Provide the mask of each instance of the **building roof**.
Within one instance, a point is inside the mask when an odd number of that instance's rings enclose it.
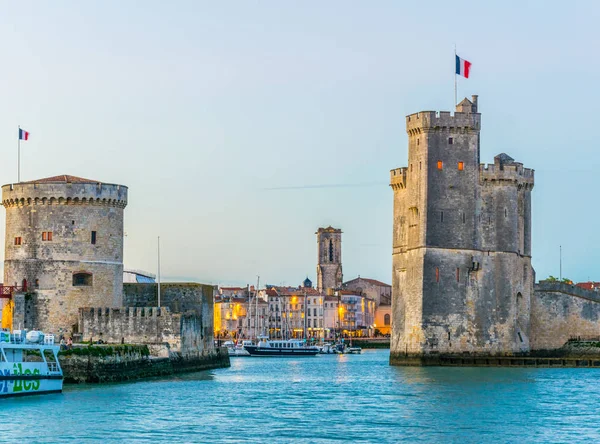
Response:
[[[96,180],[92,180],[75,176],[69,175],[61,175],[57,176],[54,176],[35,180],[22,183],[28,184],[49,183],[47,184],[56,183],[70,183],[93,184],[97,184],[102,182]]]
[[[248,289],[245,287],[219,287],[220,290],[233,291],[245,291]]]
[[[365,278],[358,276],[358,277],[352,280],[346,282],[344,285],[346,285],[350,283],[358,280],[362,280],[374,285],[387,287],[391,287],[391,285],[385,283],[374,279]]]
[[[581,282],[576,284],[577,287],[583,288],[589,290],[596,290],[600,291],[600,282],[595,282],[590,281],[586,282]]]

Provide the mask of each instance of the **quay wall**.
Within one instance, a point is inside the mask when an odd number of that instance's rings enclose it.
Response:
[[[155,357],[150,355],[148,347],[139,345],[127,346],[95,346],[61,352],[59,356],[59,360],[63,370],[65,383],[104,383],[125,381],[160,376],[169,376],[180,373],[201,371],[211,369],[229,367],[230,363],[227,348],[217,348],[208,353],[184,356],[178,353],[173,353],[168,357]]]
[[[600,293],[559,282],[542,281],[535,285],[534,297],[531,303],[531,350],[549,350],[561,348],[572,338],[578,337],[587,338],[600,336]]]
[[[183,313],[173,313],[166,307],[125,307],[121,308],[80,308],[79,313],[79,327],[85,341],[92,339],[117,344],[121,343],[144,344],[167,344],[170,349],[185,354],[195,355],[214,350],[214,345],[212,327],[212,320],[194,310],[190,310]]]

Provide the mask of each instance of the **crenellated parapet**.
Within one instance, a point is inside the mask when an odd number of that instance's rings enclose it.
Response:
[[[401,168],[394,169],[390,171],[390,185],[394,191],[404,189],[406,188],[408,167],[403,167]]]
[[[449,112],[422,111],[417,113],[406,116],[406,130],[409,136],[421,134],[421,133],[439,130],[448,130],[456,132],[460,132],[479,131],[481,126],[481,113],[456,112],[453,114]]]
[[[81,205],[110,206],[120,208],[125,208],[127,204],[127,196],[128,188],[122,185],[99,183],[75,183],[55,182],[49,183],[33,182],[29,183],[10,184],[2,186],[2,203],[5,208],[22,206],[39,205]]]
[[[498,185],[504,185],[515,184],[520,188],[524,188],[529,190],[533,188],[534,184],[534,169],[524,168],[522,163],[514,162],[502,165],[496,161],[494,164],[480,164],[480,183],[483,185],[489,184]]]

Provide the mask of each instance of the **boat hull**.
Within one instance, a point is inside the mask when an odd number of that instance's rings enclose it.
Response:
[[[245,346],[245,348],[251,356],[270,357],[294,357],[315,356],[319,353],[319,349],[285,348],[264,347],[252,346]]]
[[[63,380],[62,376],[14,375],[2,375],[0,378],[0,398],[11,397],[57,393],[61,393],[63,386]]]

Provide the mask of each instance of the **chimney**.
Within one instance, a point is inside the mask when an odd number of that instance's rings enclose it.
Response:
[[[472,95],[472,100],[471,100],[473,105],[472,107],[473,111],[471,112],[476,113],[478,112],[478,95]]]

